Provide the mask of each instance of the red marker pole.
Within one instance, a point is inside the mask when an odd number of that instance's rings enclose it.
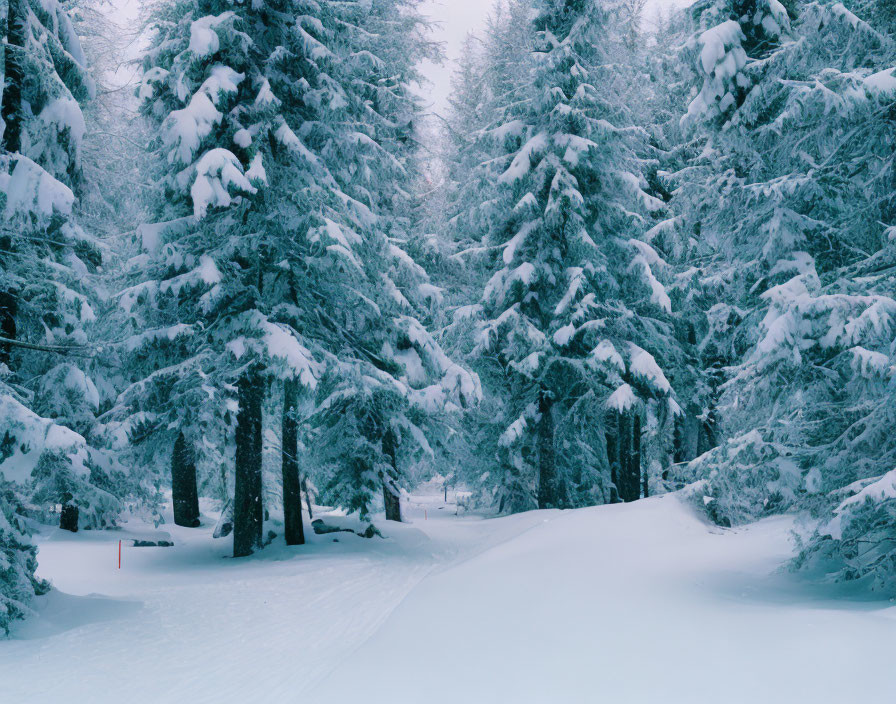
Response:
[[[119,547],[118,554],[118,568],[121,569],[121,540],[119,540],[119,544],[118,549]]]

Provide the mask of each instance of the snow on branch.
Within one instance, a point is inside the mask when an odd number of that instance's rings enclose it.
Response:
[[[163,143],[170,148],[168,158],[170,163],[190,164],[205,138],[211,133],[213,127],[221,122],[223,115],[217,108],[222,96],[236,92],[245,75],[223,65],[216,65],[211,70],[211,74],[194,94],[185,108],[171,112],[162,125],[163,135]]]

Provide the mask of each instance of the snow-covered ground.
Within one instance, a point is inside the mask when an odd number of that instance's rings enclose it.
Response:
[[[364,539],[345,532],[311,537],[310,545],[291,549],[277,541],[252,559],[228,559],[228,540],[211,540],[212,518],[197,530],[165,526],[175,547],[125,547],[118,570],[118,539],[138,533],[53,533],[40,539],[40,575],[52,580],[57,590],[39,600],[39,615],[15,629],[12,640],[0,643],[0,699],[4,702],[206,702],[399,703],[600,702],[652,704],[854,702],[889,704],[895,700],[896,606],[836,599],[775,570],[790,556],[789,520],[774,518],[744,529],[726,531],[705,525],[676,496],[567,512],[541,511],[493,520],[459,515],[434,492],[412,497],[405,509],[409,525],[378,524],[387,537]]]

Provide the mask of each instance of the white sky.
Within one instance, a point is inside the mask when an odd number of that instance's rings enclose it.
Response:
[[[434,112],[445,114],[450,91],[450,79],[465,36],[469,32],[479,32],[484,26],[495,0],[424,0],[421,5],[422,13],[438,23],[433,32],[434,39],[444,43],[446,62],[440,66],[428,61],[422,62],[421,67],[423,73],[432,85],[424,89],[424,94],[432,103]],[[673,6],[684,6],[692,4],[694,0],[648,0],[644,19],[652,18],[657,8]]]

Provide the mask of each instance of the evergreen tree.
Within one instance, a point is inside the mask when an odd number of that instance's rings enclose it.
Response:
[[[480,396],[478,379],[450,360],[426,328],[442,294],[412,255],[415,245],[410,219],[417,168],[416,126],[421,108],[409,85],[419,80],[415,67],[416,58],[434,50],[423,35],[424,25],[411,2],[385,2],[370,7],[333,5],[342,13],[334,21],[337,28],[320,36],[325,42],[341,35],[347,56],[334,55],[325,66],[328,77],[340,77],[341,101],[316,124],[328,129],[316,135],[315,150],[325,161],[338,200],[306,221],[310,254],[300,272],[314,298],[297,308],[302,327],[322,345],[329,369],[310,415],[309,457],[323,470],[321,485],[328,500],[366,515],[376,497],[382,496],[388,518],[399,519],[398,493],[408,480],[401,454],[432,451],[429,439],[440,430],[439,414],[474,402]],[[308,217],[303,210],[292,217]]]
[[[446,180],[438,192],[444,194],[443,208],[435,214],[433,228],[447,247],[442,276],[447,283],[446,305],[451,315],[440,336],[455,354],[474,363],[484,386],[483,402],[463,414],[461,428],[451,449],[459,480],[474,490],[474,502],[497,505],[503,510],[521,510],[529,506],[530,495],[524,492],[510,496],[502,488],[504,482],[496,477],[509,477],[515,470],[501,463],[504,459],[497,442],[507,423],[504,419],[508,388],[504,369],[475,354],[477,326],[482,314],[481,293],[491,275],[492,260],[486,234],[493,206],[494,185],[502,172],[512,145],[505,145],[503,124],[514,121],[512,112],[525,96],[532,60],[531,0],[517,0],[507,3],[497,3],[481,39],[467,41],[470,50],[463,53],[453,80],[453,97],[446,123]],[[512,504],[513,496],[523,497],[519,505]]]
[[[710,513],[722,523],[741,521],[794,506],[812,506],[823,515],[835,508],[837,516],[867,507],[843,498],[878,478],[893,465],[892,392],[885,378],[894,335],[891,263],[894,179],[892,160],[878,157],[893,152],[893,43],[839,4],[797,3],[788,12],[778,2],[700,3],[695,10],[699,21],[724,22],[698,30],[688,47],[704,85],[684,118],[700,136],[703,147],[681,175],[676,204],[686,222],[699,234],[704,260],[700,276],[715,288],[718,302],[706,311],[709,331],[729,368],[717,398],[725,443],[692,463],[689,478],[706,478]],[[891,551],[881,545],[880,533],[863,551],[856,548],[854,533],[822,528],[807,552],[846,560],[843,575],[888,574]],[[860,518],[853,525],[856,531],[866,530]]]
[[[174,445],[174,439],[184,435],[191,466],[199,466],[204,484],[212,480],[219,499],[229,494],[230,479],[220,470],[227,452],[229,430],[236,425],[235,553],[246,554],[261,545],[260,413],[266,379],[273,377],[313,386],[316,374],[314,360],[293,328],[270,315],[275,305],[283,258],[293,245],[287,236],[265,222],[272,212],[268,206],[266,162],[273,168],[275,152],[285,162],[315,162],[286,123],[270,84],[277,64],[267,60],[274,46],[316,48],[304,42],[301,22],[282,29],[287,36],[277,38],[281,8],[273,3],[227,9],[202,3],[178,2],[159,7],[155,45],[147,54],[141,97],[146,115],[160,126],[156,143],[159,168],[158,223],[140,228],[142,254],[134,259],[133,284],[118,297],[135,330],[127,345],[132,383],[121,395],[119,422],[134,442],[146,437],[147,464]]]
[[[55,506],[63,503],[77,530],[79,512],[82,525],[103,526],[113,521],[121,503],[123,480],[118,467],[88,444],[99,408],[98,392],[90,374],[91,334],[96,315],[97,279],[104,252],[100,242],[79,226],[74,208],[81,185],[81,141],[86,128],[79,104],[93,95],[94,85],[86,71],[86,61],[71,22],[61,5],[54,0],[14,0],[3,4],[0,20],[4,38],[2,72],[2,138],[0,145],[0,187],[2,215],[0,234],[0,629],[7,630],[10,620],[24,614],[29,597],[46,586],[34,577],[35,552],[26,535],[24,515],[48,522]]]
[[[640,427],[646,403],[655,398],[661,423],[667,424],[677,406],[661,364],[676,357],[671,302],[660,279],[667,273],[664,261],[643,236],[663,203],[648,192],[638,151],[644,143],[617,91],[598,89],[624,49],[616,3],[542,2],[533,27],[537,37],[530,78],[490,132],[504,142],[505,154],[486,164],[489,170],[500,164],[498,176],[478,201],[488,203],[488,233],[485,241],[494,269],[483,291],[482,321],[477,332],[476,353],[484,370],[506,389],[504,424],[497,443],[503,458],[498,492],[500,505],[513,510],[587,504],[613,499],[617,490],[626,501],[641,496]]]
[[[475,396],[476,382],[453,365],[410,313],[437,294],[426,275],[401,246],[407,239],[415,117],[419,108],[407,85],[416,78],[412,58],[430,49],[422,34],[422,22],[407,3],[308,3],[289,0],[227,10],[180,2],[161,10],[156,48],[148,55],[144,84],[145,112],[162,125],[158,146],[163,172],[165,224],[142,230],[156,252],[153,278],[130,288],[121,301],[141,301],[147,320],[137,322],[139,337],[149,364],[137,377],[174,386],[180,396],[162,395],[140,380],[126,405],[141,412],[150,403],[154,426],[188,434],[195,449],[202,425],[228,430],[232,384],[237,381],[239,415],[236,425],[238,515],[252,507],[252,549],[260,538],[260,429],[256,422],[260,387],[270,378],[314,388],[325,366],[330,370],[321,393],[337,393],[339,404],[322,399],[311,422],[324,434],[337,431],[338,440],[313,449],[333,471],[333,496],[351,508],[367,510],[374,482],[393,491],[394,475],[380,446],[395,407],[417,400],[446,401],[458,383]],[[415,364],[410,381],[402,378],[411,355],[446,388],[442,400],[420,386]],[[374,425],[365,425],[370,413],[366,392],[372,383],[394,400],[376,408]],[[290,427],[283,464],[292,483],[293,435]],[[328,416],[335,408],[349,427],[329,425]],[[189,403],[189,395],[209,396],[213,403]],[[165,415],[158,415],[157,398],[167,398]],[[240,478],[244,466],[250,481]],[[290,489],[283,498],[299,496]]]

